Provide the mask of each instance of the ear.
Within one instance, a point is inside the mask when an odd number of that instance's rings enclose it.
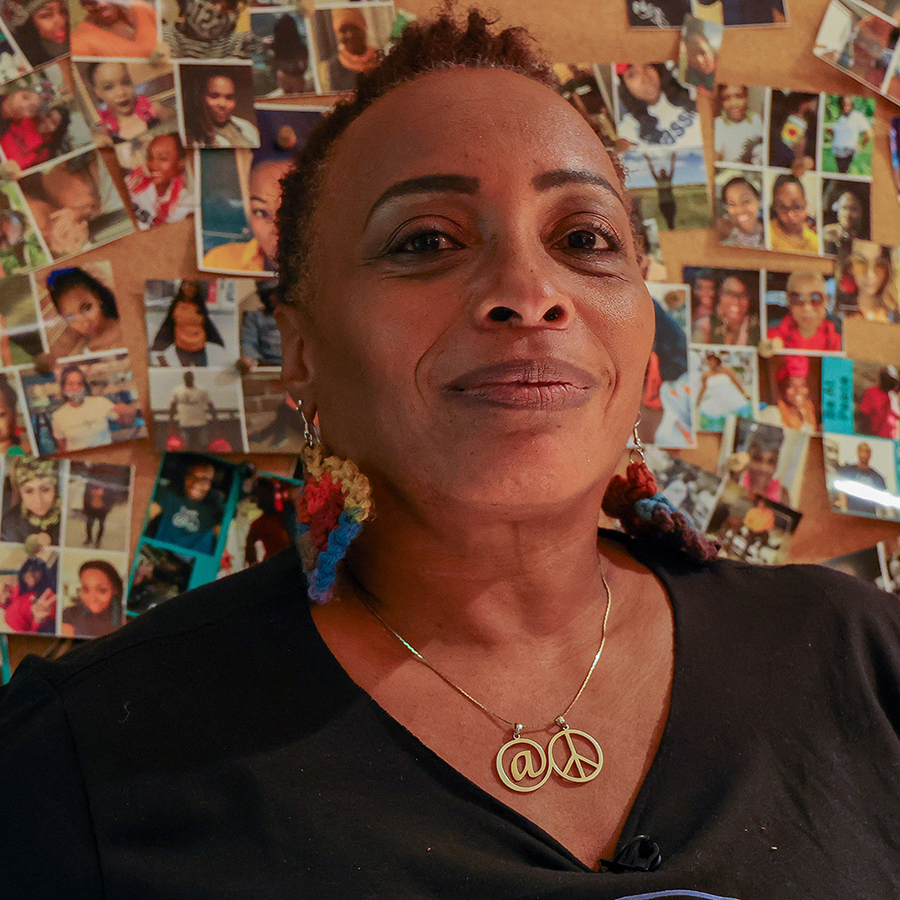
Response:
[[[310,343],[308,339],[310,328],[307,316],[295,305],[278,302],[273,311],[281,334],[282,348],[282,382],[294,400],[312,403],[311,388],[313,374],[311,363]]]

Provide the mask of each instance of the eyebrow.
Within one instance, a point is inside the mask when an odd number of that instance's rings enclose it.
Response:
[[[378,208],[396,197],[412,194],[423,193],[455,193],[469,195],[476,194],[480,186],[479,179],[468,176],[449,174],[434,174],[408,179],[394,184],[382,193],[372,206],[366,220],[366,224]]]
[[[609,191],[624,205],[624,201],[621,195],[614,185],[606,178],[596,173],[584,170],[563,169],[546,172],[536,176],[532,180],[532,184],[537,191],[544,191],[572,184],[582,184],[602,187]]]

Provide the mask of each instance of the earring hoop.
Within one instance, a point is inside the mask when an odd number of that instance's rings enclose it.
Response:
[[[319,436],[315,424],[310,422],[307,418],[303,410],[303,406],[302,401],[297,401],[297,407],[303,426],[304,439],[306,443],[307,447],[311,449],[319,443]]]

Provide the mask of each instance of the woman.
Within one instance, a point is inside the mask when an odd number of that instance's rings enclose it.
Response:
[[[94,638],[108,633],[121,625],[122,616],[123,580],[112,564],[105,560],[88,560],[79,567],[79,584],[74,603],[63,610],[61,633],[67,636]]]
[[[258,129],[250,122],[233,114],[237,106],[237,90],[235,80],[235,72],[224,69],[215,69],[206,73],[200,82],[193,110],[186,112],[186,133],[188,143],[203,147],[258,147],[260,142]]]
[[[0,769],[16,773],[0,806],[5,873],[37,896],[150,896],[216,896],[589,898],[693,891],[768,900],[783,896],[785,878],[820,898],[849,890],[889,896],[896,866],[890,837],[838,823],[849,818],[887,829],[898,804],[893,764],[900,749],[865,660],[843,651],[851,621],[876,643],[894,648],[895,599],[818,567],[761,572],[725,561],[701,563],[655,539],[596,535],[602,497],[634,426],[653,335],[652,305],[640,277],[620,171],[589,127],[551,87],[552,77],[516,30],[497,37],[474,11],[464,32],[449,19],[409,25],[388,60],[317,133],[285,187],[279,269],[288,305],[281,307],[288,388],[319,421],[328,447],[366,472],[377,511],[348,553],[330,602],[310,610],[294,550],[147,613],[121,632],[55,664],[34,659],[14,679],[1,713]],[[313,480],[304,496],[310,586],[326,589],[331,559],[317,558],[319,526],[342,506],[346,517],[334,539],[346,538],[368,502],[352,466],[323,461],[314,446],[306,458]],[[632,526],[640,508],[620,505],[617,481],[609,502]],[[345,503],[327,488],[336,478],[349,491]]]
[[[706,367],[701,375],[696,404],[700,414],[699,429],[710,431],[723,431],[728,415],[750,415],[750,399],[739,376],[730,366],[723,365],[720,354],[710,351],[705,356]]]
[[[716,162],[735,162],[760,165],[764,162],[764,139],[762,118],[758,112],[750,109],[749,89],[744,85],[719,84],[716,89],[715,145]]]
[[[869,219],[868,186],[863,190],[846,182],[829,182],[823,197],[824,219],[822,234],[825,254],[836,255],[841,245],[857,238],[869,239]]]
[[[143,0],[80,0],[86,16],[71,32],[71,47],[73,55],[85,57],[110,57],[144,59],[155,50],[158,40],[156,10],[152,4]]]
[[[49,352],[58,358],[89,352],[96,352],[124,347],[124,337],[121,330],[115,297],[110,289],[91,274],[78,267],[52,270],[46,278],[49,296],[60,318],[65,323],[62,331],[52,342]]]
[[[779,365],[775,377],[776,403],[765,406],[758,416],[759,421],[802,431],[809,434],[817,433],[819,429],[816,408],[811,397],[813,393],[809,384],[810,364],[809,358],[805,356],[785,356]]]
[[[113,423],[123,426],[133,425],[138,411],[137,405],[130,403],[114,403],[107,396],[93,395],[83,370],[78,364],[69,364],[63,368],[59,377],[60,393],[64,402],[51,414],[51,430],[57,453],[63,453],[111,444],[113,440],[111,427]]]
[[[862,317],[870,321],[889,323],[900,321],[900,305],[894,265],[894,253],[891,248],[871,241],[856,239],[841,247],[839,256],[838,309],[845,318]]]
[[[212,318],[206,305],[204,284],[186,279],[181,282],[150,347],[152,365],[186,367],[216,365],[227,365],[234,362],[235,358],[229,359],[223,339]]]
[[[61,511],[61,504],[58,480],[58,462],[50,460],[21,456],[11,463],[8,480],[11,495],[5,502],[6,507],[0,525],[0,541],[22,543],[32,535],[36,535],[42,546],[59,546]]]
[[[357,77],[361,74],[367,72],[377,65],[380,55],[376,49],[369,45],[367,24],[363,13],[358,9],[345,7],[331,10],[332,28],[338,43],[338,53],[320,63],[319,74],[322,90],[326,92],[353,91],[356,87]]]
[[[720,243],[724,245],[750,249],[763,247],[763,229],[760,217],[761,199],[760,193],[754,184],[742,176],[736,176],[729,179],[723,186],[721,192],[721,202],[727,215],[717,221],[716,226]]]
[[[10,374],[0,373],[0,455],[4,455],[14,449],[19,452],[22,436],[18,418],[18,399],[15,388],[10,382]]]
[[[675,143],[689,148],[702,146],[702,138],[696,105],[687,87],[679,83],[664,63],[649,64],[620,64],[616,66],[620,110],[619,137],[639,145],[661,145],[667,154]]]
[[[769,223],[769,237],[770,249],[783,252],[791,252],[817,255],[819,251],[819,238],[814,227],[815,223],[809,214],[805,190],[802,181],[792,174],[783,173],[777,176],[774,182],[772,193],[771,216]]]
[[[51,61],[69,53],[69,17],[67,3],[63,0],[22,0],[9,4],[14,40],[33,66],[38,66]]]

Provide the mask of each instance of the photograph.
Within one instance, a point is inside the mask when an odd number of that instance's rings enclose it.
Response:
[[[780,90],[770,90],[769,133],[769,165],[791,170],[796,163],[806,163],[811,168],[815,168],[817,157],[819,94]]]
[[[781,25],[788,24],[788,0],[692,0],[691,4],[694,16],[729,27],[744,26]]]
[[[251,11],[250,18],[252,31],[258,42],[252,57],[254,93],[257,98],[274,98],[317,93],[316,77],[317,67],[311,54],[307,21],[297,7],[286,6],[282,8]]]
[[[197,207],[193,171],[194,156],[186,150],[177,131],[154,130],[141,138],[135,138],[129,144],[116,146],[116,153],[131,205],[131,209],[140,230],[146,230],[182,220],[194,214]]]
[[[70,34],[68,0],[8,0],[0,9],[13,39],[33,68],[55,60],[70,53]]]
[[[63,462],[50,459],[42,459],[26,455],[6,456],[4,463],[2,514],[0,518],[0,542],[23,544],[27,542],[29,547],[36,548],[59,547],[62,517],[62,497],[61,470]]]
[[[355,4],[351,6],[337,6],[327,9],[316,9],[312,22],[318,66],[318,77],[320,90],[325,93],[355,90],[358,74],[367,72],[376,66],[390,42],[394,17],[392,6]]]
[[[27,365],[33,362],[34,358],[45,351],[44,339],[39,326],[32,279],[27,274],[7,277],[0,285],[0,369]]]
[[[860,579],[883,589],[891,590],[894,585],[886,582],[882,569],[881,558],[878,545],[836,557],[824,560],[820,564]]]
[[[47,250],[35,229],[31,213],[20,188],[17,184],[7,182],[0,185],[0,280],[16,275],[29,272],[48,264],[50,260]]]
[[[813,434],[820,432],[821,412],[822,358],[797,355],[775,355],[765,359],[760,359],[759,370],[759,399],[760,411],[756,418],[760,421]]]
[[[247,372],[259,368],[274,368],[280,372],[282,361],[281,338],[274,313],[277,302],[277,281],[273,279],[264,279],[253,281],[246,279],[220,280],[219,284],[232,284],[237,293],[240,329],[240,359]]]
[[[690,266],[683,269],[683,279],[691,288],[691,339],[694,343],[743,346],[758,346],[760,339],[760,272],[756,270],[746,270],[711,268],[699,268]]]
[[[68,487],[65,517],[66,521],[65,547],[80,549],[87,547],[105,551],[128,552],[133,472],[131,466],[72,460],[68,464]]]
[[[256,48],[257,40],[247,26],[245,4],[240,0],[222,0],[214,3],[207,0],[177,0],[177,4],[170,2],[164,5],[162,37],[170,49],[172,60],[207,59],[249,59]]]
[[[698,88],[708,93],[713,93],[716,85],[716,73],[724,29],[722,25],[689,15],[684,18],[679,44],[679,78],[684,83]]]
[[[770,203],[767,239],[768,248],[772,250],[810,255],[819,255],[821,251],[817,219],[818,215],[819,185],[817,176],[807,172],[801,179],[791,173],[777,173],[768,169],[765,173],[767,195]]]
[[[0,87],[0,150],[4,160],[15,163],[23,173],[63,155],[94,146],[91,131],[84,109],[76,92],[71,67],[67,61],[44,66]]]
[[[694,446],[695,439],[688,367],[688,338],[686,316],[687,285],[653,284],[647,286],[654,301],[655,317],[655,336],[647,371],[639,413],[638,433],[644,443],[672,449]]]
[[[223,453],[240,452],[245,449],[245,432],[243,411],[241,378],[235,367],[225,368],[151,368],[149,373],[154,445],[158,451],[186,451]]]
[[[852,364],[853,378],[853,432],[857,434],[891,439],[896,440],[900,439],[900,377],[897,366],[853,360]]]
[[[766,337],[775,351],[788,350],[806,353],[839,352],[842,348],[842,320],[833,312],[834,302],[830,292],[834,280],[825,278],[820,272],[796,270],[790,273],[767,271],[765,293]]]
[[[646,450],[646,461],[653,474],[660,494],[677,509],[688,516],[693,525],[701,531],[705,530],[713,509],[722,484],[721,477],[660,449],[651,447]]]
[[[893,440],[824,433],[823,438],[826,484],[833,511],[855,515],[893,520],[899,519],[900,501],[897,490],[896,446]]]
[[[617,134],[611,100],[612,93],[611,72],[609,66],[596,66],[587,62],[575,64],[555,63],[553,69],[560,82],[560,94],[579,111],[610,144],[616,144]]]
[[[220,575],[231,574],[257,564],[292,545],[297,535],[297,506],[302,496],[303,487],[302,482],[275,477],[265,473],[259,473],[246,478],[242,485],[240,498],[228,528]]]
[[[24,396],[17,372],[13,370],[4,371],[0,370],[0,456],[8,454],[33,453],[34,449],[28,428]]]
[[[73,57],[108,57],[143,60],[150,56],[160,42],[160,28],[154,0],[68,0],[71,29],[70,43]]]
[[[0,82],[6,82],[26,74],[33,68],[20,49],[16,48],[10,37],[10,31],[2,17],[2,9],[0,9]]]
[[[156,542],[212,556],[217,544],[236,467],[211,457],[190,453],[168,453],[162,459],[143,534]]]
[[[749,493],[732,480],[726,480],[707,528],[707,534],[721,544],[720,556],[759,565],[778,565],[785,561],[793,535],[802,517],[802,513],[763,495]]]
[[[60,575],[60,597],[61,615],[60,634],[65,637],[82,638],[95,638],[109,633],[124,623],[124,577],[127,571],[127,554],[99,554],[95,551],[73,550],[63,554]]]
[[[871,184],[867,181],[853,181],[822,178],[822,228],[823,252],[827,255],[836,256],[841,246],[855,239],[869,240],[871,215],[870,208],[870,196]]]
[[[821,171],[871,177],[875,100],[870,98],[848,95],[825,94],[823,105],[823,131]]]
[[[697,411],[696,426],[699,431],[722,432],[729,415],[752,416],[757,388],[757,352],[751,349],[729,348],[710,345],[705,347],[692,347],[690,351],[691,359],[690,369],[694,402]]]
[[[47,289],[39,291],[41,312],[49,346],[49,351],[56,359],[124,348],[126,343],[119,317],[112,266],[109,261],[97,261],[80,267],[68,267],[49,271],[43,280]]]
[[[26,633],[46,635],[57,634],[59,554],[57,550],[32,546],[0,545],[0,628],[8,633]]]
[[[149,280],[145,283],[145,316],[149,341],[148,361],[151,367],[234,367],[239,357],[237,310],[233,293],[228,290],[220,290],[218,281],[183,279],[179,281]]]
[[[817,56],[878,91],[882,91],[897,42],[897,28],[893,21],[871,11],[871,7],[848,0],[833,0],[828,6],[817,35],[813,52]]]
[[[19,183],[37,225],[53,257],[57,261],[104,244],[133,232],[134,226],[105,165],[96,151],[89,151],[83,154],[70,157],[54,166],[26,175]]]
[[[881,245],[872,241],[854,239],[838,247],[836,270],[836,310],[842,318],[860,317],[870,321],[886,323],[900,323],[900,250],[895,247]]]
[[[888,540],[879,542],[875,548],[868,548],[877,551],[877,556],[880,563],[881,577],[875,582],[884,590],[889,591],[900,597],[900,539],[894,537]],[[866,574],[859,577],[867,577],[871,570],[868,558],[858,567]]]
[[[766,132],[764,125],[765,110],[768,91],[763,88],[721,83],[716,86],[714,110],[714,135],[715,157],[717,162],[763,165],[767,158]]]
[[[139,546],[134,562],[126,604],[126,612],[129,617],[145,612],[154,607],[183,593],[187,590],[196,559],[190,555],[179,553],[143,542]]]
[[[32,369],[22,370],[21,375],[36,443],[41,454],[62,453],[147,437],[147,431],[128,352],[115,352],[102,356],[89,357],[57,364],[51,373],[38,372]]]
[[[176,84],[181,96],[182,110],[182,135],[186,146],[213,148],[254,148],[260,146],[260,135],[256,123],[256,113],[254,107],[253,74],[251,62],[210,62],[183,61],[176,67]]]
[[[304,430],[297,404],[286,391],[279,373],[256,371],[244,376],[242,383],[242,388],[248,452],[299,453],[305,444]]]
[[[94,60],[75,63],[85,91],[87,104],[93,125],[107,135],[114,145],[126,145],[159,127],[168,125],[168,130],[176,130],[176,96],[174,82],[174,70],[171,65],[152,66],[146,62],[115,60]]]
[[[629,25],[633,27],[678,28],[682,26],[685,16],[691,14],[691,0],[625,0],[628,16]]]
[[[752,494],[757,494],[784,505],[799,508],[803,478],[810,436],[799,431],[742,417],[734,417],[727,420],[721,443],[718,470],[721,475],[727,477]]]
[[[716,215],[714,225],[719,242],[723,245],[748,249],[764,249],[764,239],[762,206],[762,172],[749,169],[740,170],[716,166],[715,179]]]

